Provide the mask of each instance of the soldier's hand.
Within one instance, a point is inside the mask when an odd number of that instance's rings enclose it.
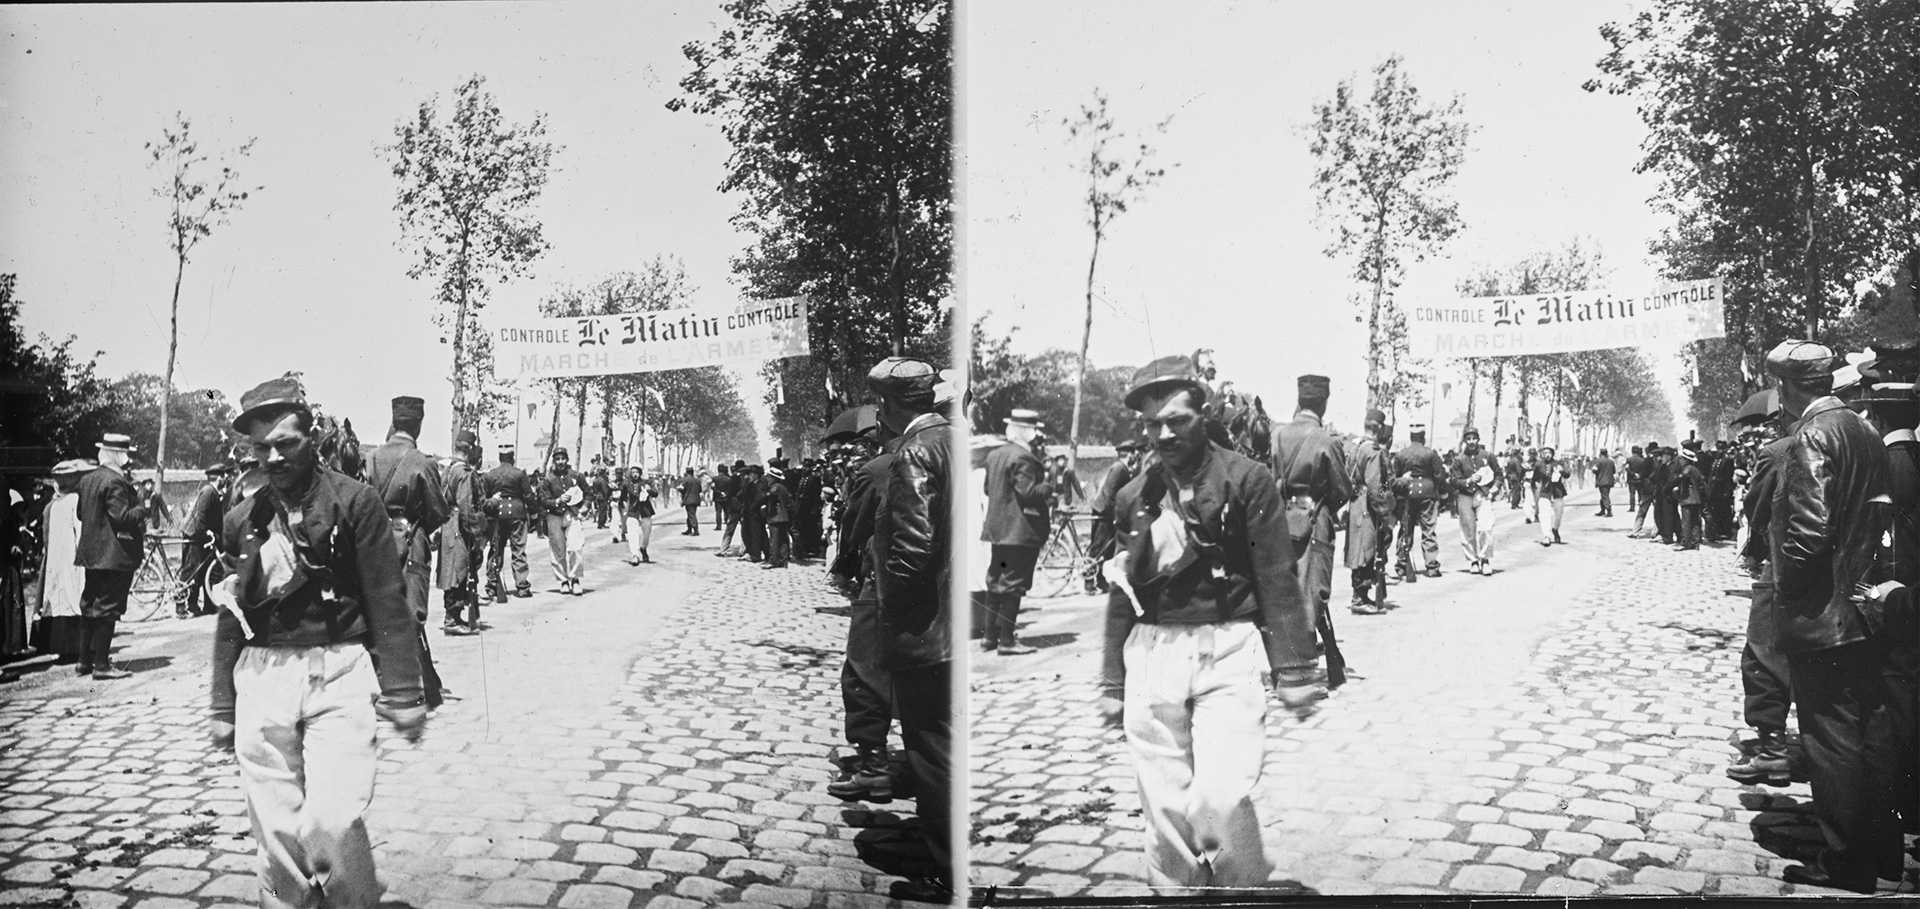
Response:
[[[235,727],[233,723],[219,719],[209,719],[209,738],[211,746],[216,750],[231,753],[235,746]]]
[[[376,702],[375,708],[378,715],[392,725],[395,731],[410,743],[417,743],[423,734],[427,718],[427,709],[424,704],[405,706],[392,705],[383,699]]]
[[[1098,700],[1098,709],[1106,726],[1118,728],[1123,724],[1124,704],[1120,698],[1102,695]]]

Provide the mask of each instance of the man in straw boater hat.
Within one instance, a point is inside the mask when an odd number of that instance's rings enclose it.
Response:
[[[1318,682],[1313,608],[1301,589],[1283,502],[1268,467],[1209,442],[1202,412],[1207,392],[1187,357],[1171,355],[1136,371],[1124,403],[1140,414],[1158,459],[1121,491],[1114,507],[1119,550],[1105,569],[1110,583],[1100,708],[1110,722],[1121,721],[1130,746],[1145,823],[1149,881],[1153,886],[1246,888],[1264,885],[1271,871],[1251,796],[1265,764],[1267,686],[1291,712],[1304,716],[1325,692]]]
[[[77,673],[100,679],[124,679],[130,673],[112,667],[109,656],[118,618],[125,613],[134,577],[144,555],[144,540],[148,513],[139,493],[125,474],[133,450],[129,436],[108,432],[97,445],[99,466],[82,476],[78,485],[80,534],[74,563],[86,570],[81,600],[81,645]]]
[[[951,688],[953,656],[950,599],[953,548],[950,470],[954,442],[953,429],[942,411],[938,374],[926,360],[890,356],[868,372],[869,387],[879,398],[878,420],[896,437],[884,493],[878,502],[872,543],[879,608],[879,652],[881,665],[891,673],[894,711],[915,777],[917,804],[933,866],[929,874],[893,884],[890,893],[894,898],[934,902],[953,902],[955,875],[950,824],[953,702]]]
[[[221,604],[214,649],[210,733],[216,747],[234,751],[255,837],[262,906],[374,906],[381,894],[364,816],[373,796],[376,768],[376,715],[415,742],[426,726],[419,625],[402,589],[402,565],[386,506],[372,487],[321,465],[315,451],[312,414],[297,379],[283,376],[245,392],[234,428],[247,436],[268,482],[225,516],[221,550],[236,570],[213,595]]]
[[[1019,645],[1016,632],[1021,600],[1031,587],[1037,560],[1051,528],[1048,504],[1053,488],[1045,482],[1045,467],[1032,450],[1033,441],[1043,426],[1036,411],[1016,407],[1005,421],[1007,442],[989,452],[986,461],[986,515],[980,538],[991,545],[986,595],[987,625],[981,647],[1007,655],[1020,655],[1034,652]]]
[[[1775,568],[1777,649],[1787,657],[1817,821],[1826,843],[1815,860],[1784,869],[1787,882],[1872,893],[1877,879],[1902,876],[1902,840],[1895,795],[1893,688],[1889,683],[1893,645],[1887,615],[1861,593],[1884,579],[1889,566],[1880,558],[1882,541],[1892,528],[1888,451],[1878,433],[1831,394],[1833,353],[1816,342],[1789,340],[1769,352],[1766,368],[1779,379],[1780,407],[1794,422],[1780,462],[1769,531],[1769,554]]]

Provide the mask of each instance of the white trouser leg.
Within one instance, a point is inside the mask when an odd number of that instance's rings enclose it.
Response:
[[[1477,530],[1479,524],[1490,511],[1482,506],[1491,496],[1479,496],[1467,494],[1458,494],[1456,498],[1456,513],[1459,524],[1462,549],[1469,563],[1476,563],[1484,557],[1480,550],[1480,542]]]
[[[1492,542],[1496,521],[1495,499],[1491,496],[1483,496],[1477,502],[1475,508],[1477,514],[1475,544],[1481,561],[1490,563],[1493,552]]]
[[[1264,756],[1267,663],[1257,628],[1248,622],[1213,625],[1137,625],[1130,634],[1124,652],[1127,671],[1124,724],[1133,756],[1146,829],[1149,883],[1158,887],[1250,887],[1265,883],[1270,873],[1251,796],[1259,779]]]
[[[262,907],[374,907],[381,895],[363,817],[372,799],[376,762],[372,700],[378,687],[365,646],[356,643],[325,647],[244,649],[234,671],[236,694],[236,755],[258,849]]]
[[[642,537],[643,519],[633,515],[629,515],[625,518],[626,540],[630,559],[635,560],[639,559],[641,549],[645,544]]]

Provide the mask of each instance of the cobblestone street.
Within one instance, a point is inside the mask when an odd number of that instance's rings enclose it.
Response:
[[[1448,576],[1391,588],[1392,613],[1371,618],[1346,614],[1347,572],[1335,572],[1335,621],[1346,658],[1363,673],[1303,722],[1270,712],[1267,762],[1256,798],[1277,885],[1326,894],[1483,893],[1557,896],[1688,894],[1736,896],[1840,893],[1784,884],[1782,867],[1810,856],[1818,840],[1802,781],[1785,788],[1743,786],[1723,776],[1743,727],[1738,663],[1746,626],[1748,578],[1736,570],[1732,546],[1684,552],[1627,537],[1632,517],[1596,518],[1590,489],[1568,500],[1564,546],[1539,547],[1537,529],[1504,508],[1492,579],[1461,572],[1456,528],[1443,516],[1441,560]],[[1102,726],[1094,707],[1104,597],[1043,601],[1024,632],[1042,653],[1027,657],[976,657],[972,683],[973,882],[1007,896],[1062,895],[1113,896],[1146,893],[1141,821],[1123,735]]]
[[[462,639],[430,632],[441,671],[453,693],[416,747],[383,735],[379,781],[369,820],[388,905],[420,907],[486,905],[675,909],[716,904],[843,909],[889,905],[888,884],[926,867],[926,852],[898,830],[913,814],[911,799],[878,806],[845,803],[825,792],[843,750],[838,679],[846,629],[842,600],[826,591],[814,566],[775,571],[712,556],[718,534],[685,539],[663,522],[651,548],[659,564],[630,567],[604,531],[591,537],[586,596],[571,598],[538,589],[546,573],[544,540],[528,540],[537,596],[486,609],[487,633]],[[205,670],[210,618],[135,630],[116,660],[172,669],[108,685],[73,679],[59,666],[32,690],[0,692],[0,905],[167,908],[254,904],[253,848],[232,759],[205,746]]]

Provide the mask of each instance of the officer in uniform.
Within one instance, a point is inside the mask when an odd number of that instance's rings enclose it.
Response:
[[[1446,472],[1440,455],[1426,444],[1425,424],[1411,424],[1409,443],[1394,455],[1392,467],[1398,498],[1399,529],[1396,550],[1396,565],[1403,583],[1415,583],[1419,576],[1412,560],[1412,548],[1416,537],[1420,539],[1425,574],[1429,577],[1440,577],[1436,524],[1442,491],[1440,485]]]
[[[1088,594],[1105,593],[1109,585],[1101,574],[1102,564],[1114,554],[1114,502],[1119,491],[1139,473],[1143,447],[1140,442],[1129,440],[1116,445],[1116,459],[1107,468],[1094,497],[1090,500],[1089,509],[1093,517],[1088,554],[1090,558],[1087,570],[1086,589]]]
[[[1386,570],[1395,506],[1386,444],[1391,440],[1391,429],[1385,425],[1385,413],[1371,408],[1366,415],[1366,436],[1358,440],[1349,467],[1349,484],[1355,496],[1348,509],[1345,564],[1352,572],[1352,595],[1350,611],[1364,616],[1385,612]]]
[[[476,470],[480,457],[477,434],[469,430],[460,430],[455,437],[455,455],[442,464],[443,494],[454,514],[439,534],[437,586],[443,591],[445,613],[443,631],[449,634],[467,634],[479,631],[479,601],[477,595],[477,579],[484,546],[486,523],[480,492],[480,476]]]
[[[1043,425],[1036,411],[1016,407],[1006,419],[1006,442],[990,451],[986,461],[986,516],[980,539],[991,545],[986,596],[988,627],[982,641],[983,649],[1016,656],[1033,652],[1018,644],[1016,630],[1021,601],[1031,586],[1035,568],[1050,529],[1048,505],[1053,489],[1045,480],[1045,467],[1029,447]]]
[[[424,401],[420,397],[400,396],[391,401],[392,422],[386,442],[368,453],[366,461],[367,478],[385,505],[404,564],[403,581],[407,601],[418,621],[424,623],[429,613],[430,570],[432,555],[429,538],[452,514],[443,492],[443,486],[434,462],[418,450],[417,441],[424,415]]]
[[[1297,410],[1292,420],[1273,429],[1271,462],[1286,512],[1287,523],[1301,567],[1301,587],[1315,610],[1316,629],[1326,657],[1329,688],[1337,688],[1345,682],[1345,664],[1332,628],[1329,608],[1334,557],[1335,514],[1353,498],[1342,451],[1322,425],[1329,392],[1329,378],[1309,374],[1298,378]]]
[[[526,546],[530,503],[532,499],[531,481],[526,472],[517,466],[515,449],[512,443],[502,443],[498,450],[499,464],[481,478],[481,490],[484,497],[483,508],[489,519],[487,566],[487,593],[498,603],[504,603],[508,596],[501,579],[502,564],[510,555],[512,572],[515,582],[514,596],[522,598],[531,597]]]

